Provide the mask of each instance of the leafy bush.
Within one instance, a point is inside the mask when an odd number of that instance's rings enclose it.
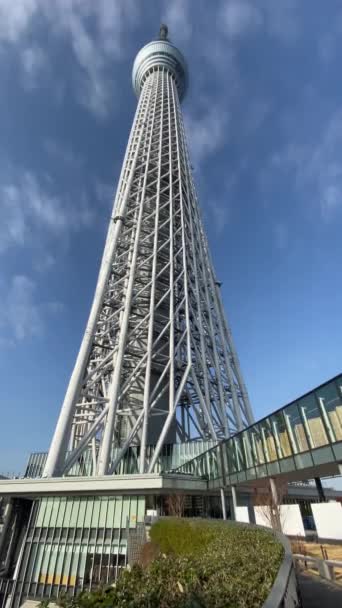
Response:
[[[151,540],[159,548],[160,554],[144,569],[136,564],[131,570],[125,570],[114,586],[89,593],[83,593],[73,601],[73,607],[88,608],[107,608],[112,607],[149,608],[257,608],[263,604],[271,588],[279,568],[283,555],[283,548],[270,532],[251,528],[201,520],[167,519],[158,521],[151,529]],[[71,608],[67,599],[63,604],[67,608]]]

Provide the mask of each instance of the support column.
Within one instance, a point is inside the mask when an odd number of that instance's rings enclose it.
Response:
[[[269,481],[272,499],[274,505],[278,505],[278,494],[274,478],[269,478]]]
[[[230,485],[232,497],[232,516],[233,520],[237,521],[237,498],[236,487],[237,486],[233,485],[231,487]]]
[[[271,493],[272,500],[270,505],[271,515],[271,522],[272,528],[275,528],[282,532],[279,500],[278,493],[276,485],[274,478],[269,478],[269,482]]]
[[[11,497],[6,507],[5,508],[4,518],[2,530],[0,537],[0,559],[2,555],[2,553],[4,548],[8,530],[11,520],[13,509],[13,500]],[[5,561],[4,558],[3,561]]]
[[[316,486],[317,492],[319,497],[319,501],[322,502],[326,502],[326,498],[322,484],[321,480],[319,477],[315,477],[314,479]]]
[[[222,509],[223,520],[227,520],[226,502],[224,488],[220,488],[221,501]]]

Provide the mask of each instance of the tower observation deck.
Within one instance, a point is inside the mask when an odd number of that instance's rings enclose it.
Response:
[[[199,439],[218,441],[253,423],[252,413],[231,334],[223,309],[219,285],[215,276],[201,219],[190,164],[180,104],[188,89],[188,68],[183,55],[168,39],[167,27],[162,25],[159,38],[142,47],[134,60],[132,79],[138,102],[118,185],[91,311],[51,444],[43,475],[47,477],[66,475],[72,466],[87,452],[92,454],[92,476],[112,475],[130,447],[137,446],[139,473],[152,473],[165,444],[194,442]]]

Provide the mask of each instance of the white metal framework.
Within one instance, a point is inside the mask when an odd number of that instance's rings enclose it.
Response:
[[[164,443],[185,442],[201,438],[219,440],[253,422],[252,412],[228,325],[224,315],[219,286],[215,277],[201,220],[189,161],[180,103],[187,84],[186,64],[180,52],[166,40],[165,29],[160,39],[144,47],[137,56],[133,72],[134,86],[140,97],[122,169],[90,316],[51,445],[44,472],[46,477],[66,474],[85,450],[92,450],[94,475],[112,474],[130,446],[140,445],[140,473],[152,472]],[[152,458],[147,459],[147,445],[155,445]]]

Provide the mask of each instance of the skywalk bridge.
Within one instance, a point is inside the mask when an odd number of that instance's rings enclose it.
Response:
[[[255,486],[265,482],[265,478],[284,477],[287,482],[325,476],[342,475],[342,375],[339,375],[275,412],[181,465],[170,471],[177,475],[185,474],[193,477],[207,480],[209,489],[222,487],[251,484]]]

